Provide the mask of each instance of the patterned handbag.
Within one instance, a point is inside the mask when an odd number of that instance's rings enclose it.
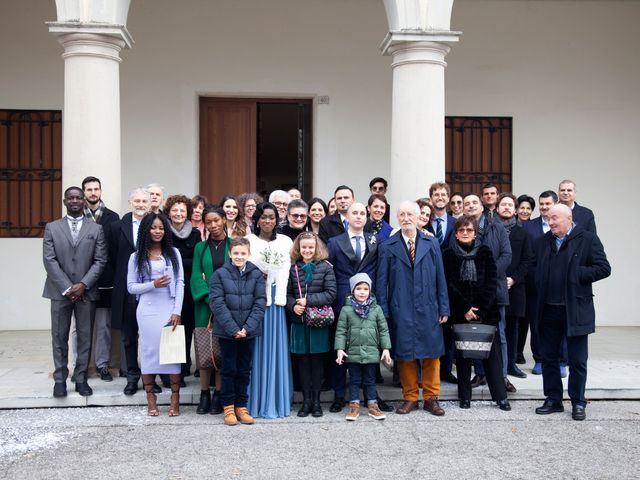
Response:
[[[324,328],[329,327],[335,323],[335,315],[333,309],[329,304],[324,306],[314,307],[306,306],[303,316],[303,320],[305,325],[311,328]],[[295,269],[299,293],[300,298],[302,298],[301,286],[300,283],[298,269],[297,265],[295,265]]]
[[[208,369],[212,368],[219,370],[221,363],[221,352],[218,338],[212,335],[213,330],[212,325],[212,318],[211,316],[207,327],[198,327],[194,328],[194,342],[196,361],[196,365],[198,369]]]
[[[456,349],[460,352],[463,358],[474,359],[486,359],[490,356],[491,347],[496,331],[496,327],[491,325],[487,325],[476,322],[470,322],[465,324],[455,324],[452,328],[454,336],[455,344]]]

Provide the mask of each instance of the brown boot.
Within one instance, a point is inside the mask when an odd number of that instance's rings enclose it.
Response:
[[[235,414],[240,423],[249,425],[254,423],[254,419],[253,418],[249,413],[246,407],[237,407],[239,408],[235,408]]]
[[[235,411],[234,405],[227,405],[229,406],[224,406],[224,424],[230,426],[237,425],[238,421],[236,416]]]
[[[170,376],[171,395],[170,406],[168,413],[170,417],[180,416],[179,401],[179,394],[181,379],[181,374],[172,374]]]
[[[154,380],[155,375],[147,374],[142,375],[144,389],[146,393],[147,397],[148,409],[148,416],[158,416],[159,412],[157,406],[157,399],[156,394],[153,392]]]

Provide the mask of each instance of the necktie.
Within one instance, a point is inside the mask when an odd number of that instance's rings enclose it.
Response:
[[[77,243],[79,231],[78,230],[78,221],[73,220],[72,222],[71,220],[71,233],[74,245],[75,244]]]
[[[409,255],[411,262],[412,266],[414,264],[415,258],[415,248],[414,241],[413,239],[409,239],[407,243],[408,243]]]
[[[348,230],[348,226],[349,224],[348,220],[344,219],[342,223],[343,223],[344,229],[346,231]]]
[[[436,221],[437,225],[436,230],[436,236],[440,244],[442,244],[444,239],[442,229],[442,218],[437,218]]]
[[[355,254],[357,259],[360,260],[362,259],[362,250],[360,242],[360,236],[354,236],[356,248],[355,249]]]

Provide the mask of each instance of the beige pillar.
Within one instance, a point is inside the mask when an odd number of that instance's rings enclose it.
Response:
[[[103,185],[103,200],[112,209],[120,212],[121,192],[120,94],[119,87],[119,69],[121,49],[132,46],[132,40],[125,26],[129,0],[109,0],[108,5],[102,0],[58,0],[56,4],[58,11],[58,22],[48,22],[50,32],[55,34],[64,49],[62,56],[65,66],[63,122],[63,155],[62,174],[63,188],[72,185],[79,185],[85,176],[92,175],[100,178]]]
[[[404,200],[414,200],[428,195],[428,187],[433,182],[445,179],[444,123],[445,109],[445,58],[450,49],[450,43],[457,42],[460,32],[449,31],[449,22],[453,0],[385,0],[390,30],[381,46],[383,54],[392,56],[393,85],[392,98],[392,118],[389,201],[391,205],[398,205]]]

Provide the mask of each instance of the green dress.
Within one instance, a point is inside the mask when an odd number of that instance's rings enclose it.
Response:
[[[199,243],[195,246],[193,261],[191,280],[191,290],[195,305],[195,327],[207,327],[211,313],[209,302],[210,279],[213,274],[214,270],[212,262],[211,250],[208,246],[208,241],[206,240]],[[229,258],[229,250],[230,240],[227,236],[225,243],[225,250],[224,255],[225,263]]]

